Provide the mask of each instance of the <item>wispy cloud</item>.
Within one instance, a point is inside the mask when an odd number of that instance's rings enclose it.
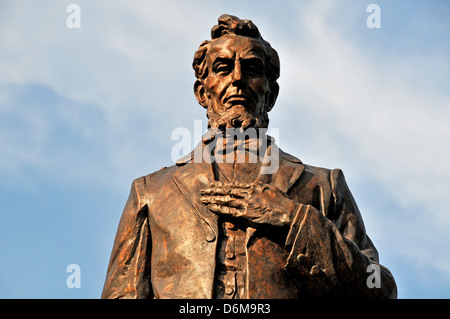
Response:
[[[382,9],[382,29],[369,31],[365,24],[367,2],[310,1],[280,5],[274,2],[223,3],[219,1],[200,4],[192,1],[151,3],[140,1],[117,2],[101,1],[78,1],[82,11],[82,28],[76,31],[65,27],[67,2],[47,1],[32,5],[22,0],[1,5],[0,78],[0,173],[4,182],[26,183],[29,170],[41,171],[49,178],[68,182],[100,185],[104,188],[128,190],[130,179],[170,164],[171,131],[180,126],[193,128],[193,121],[205,118],[204,110],[196,103],[192,88],[194,77],[191,67],[193,54],[221,13],[229,13],[254,20],[264,36],[280,54],[282,69],[280,81],[281,89],[278,102],[271,114],[271,126],[280,128],[280,144],[283,149],[312,165],[343,168],[351,188],[359,195],[368,228],[385,253],[412,264],[410,271],[421,277],[426,266],[437,272],[435,277],[450,281],[450,257],[445,253],[450,223],[446,199],[450,187],[449,148],[450,97],[446,85],[450,67],[443,29],[436,21],[446,24],[441,18],[432,21],[436,8],[420,7],[420,28],[406,17],[417,13],[413,6],[379,1]],[[411,32],[425,41],[426,45],[416,45]],[[395,12],[401,16],[402,24],[394,23]]]
[[[302,155],[302,146],[306,146],[305,161],[327,165],[338,165],[343,168],[351,183],[362,185],[367,180],[377,184],[383,189],[383,194],[373,194],[372,203],[368,203],[369,212],[362,214],[373,214],[370,219],[382,218],[376,237],[380,239],[387,236],[394,242],[388,249],[405,258],[405,263],[422,275],[424,268],[433,269],[443,281],[450,282],[449,254],[443,253],[450,238],[448,231],[450,220],[447,206],[450,172],[447,162],[450,157],[450,148],[445,141],[450,139],[450,94],[445,89],[445,74],[450,74],[450,65],[445,61],[446,51],[440,52],[423,50],[419,52],[403,50],[400,38],[395,45],[384,52],[382,48],[369,55],[352,33],[332,23],[331,16],[342,13],[341,4],[328,2],[324,7],[321,3],[311,6],[311,10],[305,10],[298,20],[302,34],[298,44],[283,47],[284,65],[288,65],[284,72],[285,98],[290,116],[297,115],[303,125],[289,132],[287,145]],[[388,197],[397,204],[389,207],[383,207],[384,211],[374,211],[379,195]],[[302,145],[297,142],[297,136],[301,137]],[[280,125],[284,124],[280,115]],[[352,16],[348,16],[350,25]]]

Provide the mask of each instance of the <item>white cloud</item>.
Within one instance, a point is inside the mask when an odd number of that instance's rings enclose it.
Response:
[[[343,149],[339,155],[339,161],[350,161],[359,174],[377,178],[382,178],[392,184],[392,192],[414,197],[414,200],[424,201],[443,197],[442,183],[447,184],[450,174],[446,159],[450,156],[450,148],[442,142],[450,138],[450,111],[447,107],[450,103],[450,95],[444,91],[434,92],[411,81],[411,77],[426,77],[427,73],[410,71],[417,62],[416,56],[410,57],[408,52],[403,52],[405,58],[395,67],[391,65],[388,70],[378,64],[382,61],[365,57],[363,51],[352,43],[352,39],[339,33],[339,28],[326,23],[332,7],[326,7],[324,11],[318,6],[314,6],[314,14],[307,12],[299,19],[301,25],[300,29],[309,36],[303,38],[300,44],[282,48],[285,68],[283,74],[282,93],[289,104],[289,111],[301,118],[303,112],[315,118],[316,122],[306,125],[308,129],[314,126],[319,126],[327,132],[337,132],[356,149],[350,155]],[[449,65],[441,65],[441,70],[434,64],[433,73],[444,74],[448,72]],[[331,144],[316,145],[317,150],[335,149]],[[427,189],[414,189],[418,185],[423,185],[428,179],[434,182],[427,185]],[[339,140],[330,139],[330,143],[340,144]],[[425,56],[421,59],[426,61],[429,57]]]
[[[387,196],[398,205],[380,212],[375,212],[371,206],[376,207],[377,195],[373,195],[373,202],[363,214],[374,223],[375,237],[382,238],[388,237],[391,241],[390,250],[410,261],[410,266],[425,275],[424,269],[435,271],[441,279],[450,282],[449,256],[443,252],[450,239],[448,232],[450,225],[447,202],[450,174],[448,163],[450,148],[447,143],[450,139],[450,94],[443,89],[445,74],[449,74],[449,63],[440,63],[445,59],[434,52],[424,52],[418,57],[417,52],[400,51],[387,54],[381,51],[376,55],[367,56],[364,48],[357,46],[357,41],[337,26],[330,23],[330,15],[336,12],[336,6],[322,5],[313,5],[313,13],[307,9],[298,19],[302,37],[297,45],[290,43],[281,49],[285,66],[281,91],[288,106],[287,113],[304,121],[300,120],[303,125],[288,133],[287,145],[301,154],[305,147],[308,151],[305,161],[312,164],[337,165],[344,169],[348,180],[355,184],[362,184],[364,180],[372,181],[383,187],[383,196]],[[428,82],[436,83],[437,87],[425,84]]]
[[[161,167],[165,159],[170,160],[170,131],[178,126],[192,127],[194,119],[204,119],[204,112],[194,99],[192,88],[194,79],[191,64],[194,52],[199,44],[209,36],[209,30],[216,21],[218,7],[229,13],[252,12],[251,4],[227,6],[218,2],[200,6],[192,1],[151,3],[142,1],[115,2],[105,1],[77,1],[82,10],[82,29],[70,30],[65,25],[67,2],[47,1],[32,5],[26,2],[15,1],[3,6],[0,15],[0,29],[3,35],[0,44],[0,84],[28,87],[33,84],[50,90],[63,101],[65,109],[29,109],[24,113],[11,107],[11,94],[0,95],[0,111],[27,127],[22,131],[11,126],[0,126],[1,168],[19,176],[24,167],[50,167],[57,164],[70,169],[65,178],[97,180],[113,171],[117,174],[144,174],[156,162]],[[266,12],[260,11],[254,16],[242,16],[255,21],[263,35],[280,53],[282,68],[279,103],[272,112],[271,125],[281,128],[280,145],[287,151],[313,165],[343,168],[348,180],[358,186],[368,179],[383,187],[384,195],[395,202],[401,212],[393,212],[388,226],[376,214],[386,216],[389,212],[374,212],[376,197],[369,206],[367,219],[373,222],[376,237],[383,238],[387,234],[401,244],[390,249],[421,266],[434,255],[436,271],[450,279],[449,256],[437,253],[448,240],[446,230],[450,224],[446,200],[449,187],[450,169],[448,165],[450,132],[449,93],[445,91],[444,84],[450,68],[447,58],[438,52],[401,50],[397,38],[389,49],[367,53],[368,44],[360,41],[360,29],[352,29],[358,20],[365,29],[364,7],[333,1],[313,1],[296,5],[289,4],[290,21],[275,20]],[[56,125],[64,124],[73,131],[86,154],[78,154],[71,147],[52,148]],[[421,208],[421,214],[412,218],[402,215],[408,210],[418,213],[417,207]],[[272,30],[286,29],[286,33],[276,34]],[[97,123],[88,114],[94,114],[100,119]],[[104,182],[112,187],[115,181],[109,180]],[[414,230],[420,228],[426,229],[420,233]],[[18,97],[20,92],[10,91]]]

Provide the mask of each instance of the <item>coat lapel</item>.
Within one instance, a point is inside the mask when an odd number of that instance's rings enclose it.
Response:
[[[200,191],[209,187],[210,182],[214,181],[214,176],[212,166],[208,161],[202,160],[197,163],[194,160],[194,152],[203,151],[205,148],[202,142],[189,155],[177,161],[177,165],[182,166],[174,174],[172,178],[176,186],[189,203],[196,215],[204,222],[206,234],[206,240],[212,242],[218,237],[218,227],[217,222],[218,216],[210,211],[200,200]]]
[[[299,178],[302,174],[304,170],[304,166],[300,160],[289,154],[284,152],[274,143],[268,146],[263,162],[264,163],[257,180],[266,184],[270,184],[275,186],[284,192],[287,193],[293,185]],[[270,169],[263,169],[269,166],[273,167]],[[278,163],[273,162],[278,160]]]

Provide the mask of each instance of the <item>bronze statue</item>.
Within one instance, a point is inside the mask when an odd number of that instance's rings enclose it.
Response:
[[[280,67],[277,53],[261,36],[256,26],[249,20],[242,20],[230,15],[222,15],[211,31],[211,41],[203,41],[195,55],[193,65],[196,77],[194,92],[199,103],[207,110],[208,130],[192,153],[178,161],[175,165],[134,180],[117,232],[101,298],[290,298],[313,297],[364,298],[396,298],[396,284],[389,270],[379,264],[377,251],[366,233],[362,218],[341,170],[320,168],[304,164],[297,158],[280,150],[273,139],[266,134],[269,121],[268,113],[275,104],[279,89],[277,82]],[[376,287],[368,284],[370,269],[379,269]]]

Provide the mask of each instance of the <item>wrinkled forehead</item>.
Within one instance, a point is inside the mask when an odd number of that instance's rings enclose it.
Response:
[[[214,61],[217,57],[224,58],[229,58],[233,59],[237,57],[244,58],[252,58],[259,57],[264,61],[268,55],[267,55],[265,46],[261,40],[244,36],[234,35],[228,35],[228,34],[212,41],[210,47],[207,52],[207,58],[210,62]]]

